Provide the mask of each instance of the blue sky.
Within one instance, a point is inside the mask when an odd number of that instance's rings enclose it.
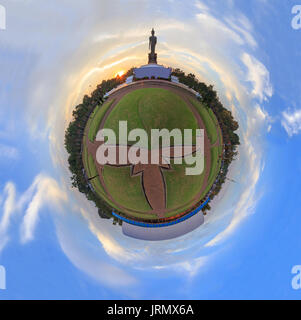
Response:
[[[254,299],[301,299],[301,291],[292,290],[292,266],[301,265],[300,216],[301,132],[301,87],[300,74],[301,30],[294,30],[291,25],[293,7],[299,1],[263,0],[196,1],[186,2],[174,0],[158,1],[125,0],[76,2],[72,1],[0,1],[6,9],[7,29],[0,32],[0,264],[5,267],[7,276],[6,290],[0,290],[0,299],[140,299]],[[63,141],[65,128],[71,118],[72,108],[103,79],[114,76],[117,72],[146,63],[147,37],[152,27],[156,29],[159,37],[158,52],[160,63],[195,73],[199,79],[214,85],[223,103],[231,110],[240,123],[241,144],[237,161],[232,165],[229,176],[238,183],[228,183],[213,204],[213,209],[202,227],[188,235],[173,241],[150,243],[127,238],[109,221],[100,220],[93,205],[75,190],[71,189]]]

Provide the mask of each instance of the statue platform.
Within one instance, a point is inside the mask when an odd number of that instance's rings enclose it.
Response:
[[[172,71],[172,69],[171,68],[167,68],[162,65],[159,65],[155,63],[151,63],[138,68],[134,69],[134,75],[136,79],[170,79]]]
[[[157,64],[157,54],[155,53],[154,55],[150,53],[149,56],[149,62],[147,63],[152,64]]]

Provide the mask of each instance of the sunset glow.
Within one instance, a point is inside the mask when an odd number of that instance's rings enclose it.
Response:
[[[123,70],[121,71],[120,71],[114,75],[116,76],[114,77],[122,77],[125,73],[125,71]]]

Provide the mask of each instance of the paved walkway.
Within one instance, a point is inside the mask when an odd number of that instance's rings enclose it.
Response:
[[[169,90],[180,96],[184,100],[191,110],[197,120],[198,127],[205,130],[205,146],[204,150],[205,162],[205,174],[202,187],[199,192],[191,203],[192,207],[199,202],[204,191],[206,189],[209,177],[211,165],[211,144],[201,117],[196,109],[190,101],[191,98],[195,99],[195,95],[186,89],[166,81],[156,80],[149,80],[147,81],[140,81],[133,85],[124,87],[110,95],[108,101],[115,100],[107,111],[101,122],[99,130],[103,129],[108,116],[122,98],[128,93],[138,89],[147,88],[161,88]],[[164,218],[171,210],[166,209],[166,205],[167,193],[163,171],[162,170],[171,168],[167,167],[162,164],[161,166],[155,165],[137,165],[132,167],[132,171],[133,175],[141,175],[141,182],[146,198],[152,209],[144,214],[156,215],[160,218]],[[105,184],[103,176],[103,166],[99,165],[96,159],[96,152],[101,143],[99,142],[90,142],[88,138],[88,133],[85,137],[89,154],[93,156],[97,169],[101,183],[110,200],[119,208],[128,212],[127,208],[116,202],[110,194]],[[181,210],[182,206],[178,208],[173,208],[172,211]],[[131,165],[130,163],[125,165]],[[141,213],[137,211],[136,213]]]

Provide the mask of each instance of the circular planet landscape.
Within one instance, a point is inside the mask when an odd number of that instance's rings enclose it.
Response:
[[[239,138],[235,133],[238,126],[231,113],[221,104],[213,87],[198,81],[193,74],[186,75],[182,70],[169,68],[158,64],[154,45],[149,56],[149,64],[136,68],[132,68],[126,73],[118,73],[115,78],[103,81],[90,96],[85,96],[82,103],[76,107],[73,113],[74,118],[66,132],[66,148],[70,155],[69,162],[74,187],[86,194],[87,198],[95,203],[100,217],[106,219],[113,219],[113,224],[122,226],[123,233],[128,236],[144,240],[164,240],[177,237],[192,231],[204,223],[204,217],[211,209],[210,202],[220,191],[227,177],[228,167],[236,155],[236,148],[239,143]],[[109,146],[108,140],[99,141],[99,133],[108,129],[115,134],[115,163],[99,161],[98,154],[100,146]],[[140,148],[136,153],[151,158],[151,152],[158,152],[159,163],[145,163],[140,160],[133,164],[128,160],[131,149],[139,143]],[[185,134],[191,131],[191,153],[184,156],[182,161],[175,157],[177,147],[185,150]],[[152,135],[153,129],[161,132],[165,130],[170,133],[168,146],[162,139],[156,147],[153,146]],[[133,130],[143,130],[147,136],[146,141],[132,140],[128,141],[127,134]],[[197,152],[197,132],[203,132],[202,152]],[[196,174],[187,174],[187,170],[198,163],[203,169]],[[171,134],[176,130],[184,137],[182,145],[178,146],[176,138]],[[125,163],[118,160],[122,150],[127,154]],[[168,148],[170,156],[169,162],[163,156]],[[121,129],[120,123],[126,123],[126,133]],[[150,42],[156,42],[153,29]]]
[[[86,173],[89,179],[93,177],[91,184],[97,195],[102,198],[111,206],[131,219],[145,221],[157,222],[165,219],[172,220],[190,211],[208,197],[208,193],[217,177],[221,167],[222,151],[222,140],[221,131],[216,118],[212,111],[208,110],[196,99],[194,95],[185,89],[159,81],[153,80],[131,86],[112,94],[102,107],[95,109],[87,124],[84,142],[83,160]],[[99,166],[96,160],[96,146],[95,141],[97,132],[104,128],[111,129],[119,135],[119,121],[127,121],[129,131],[137,128],[146,130],[150,137],[151,129],[167,129],[171,131],[177,128],[183,132],[187,129],[195,130],[199,128],[205,130],[205,169],[202,174],[193,176],[185,174],[186,163],[178,164],[171,163],[170,168],[159,169],[163,176],[163,184],[160,176],[156,176],[156,166],[150,166],[142,172],[133,173],[133,166],[114,167],[109,165]],[[145,190],[149,188],[153,189],[146,195]],[[142,174],[147,181],[142,182]]]

